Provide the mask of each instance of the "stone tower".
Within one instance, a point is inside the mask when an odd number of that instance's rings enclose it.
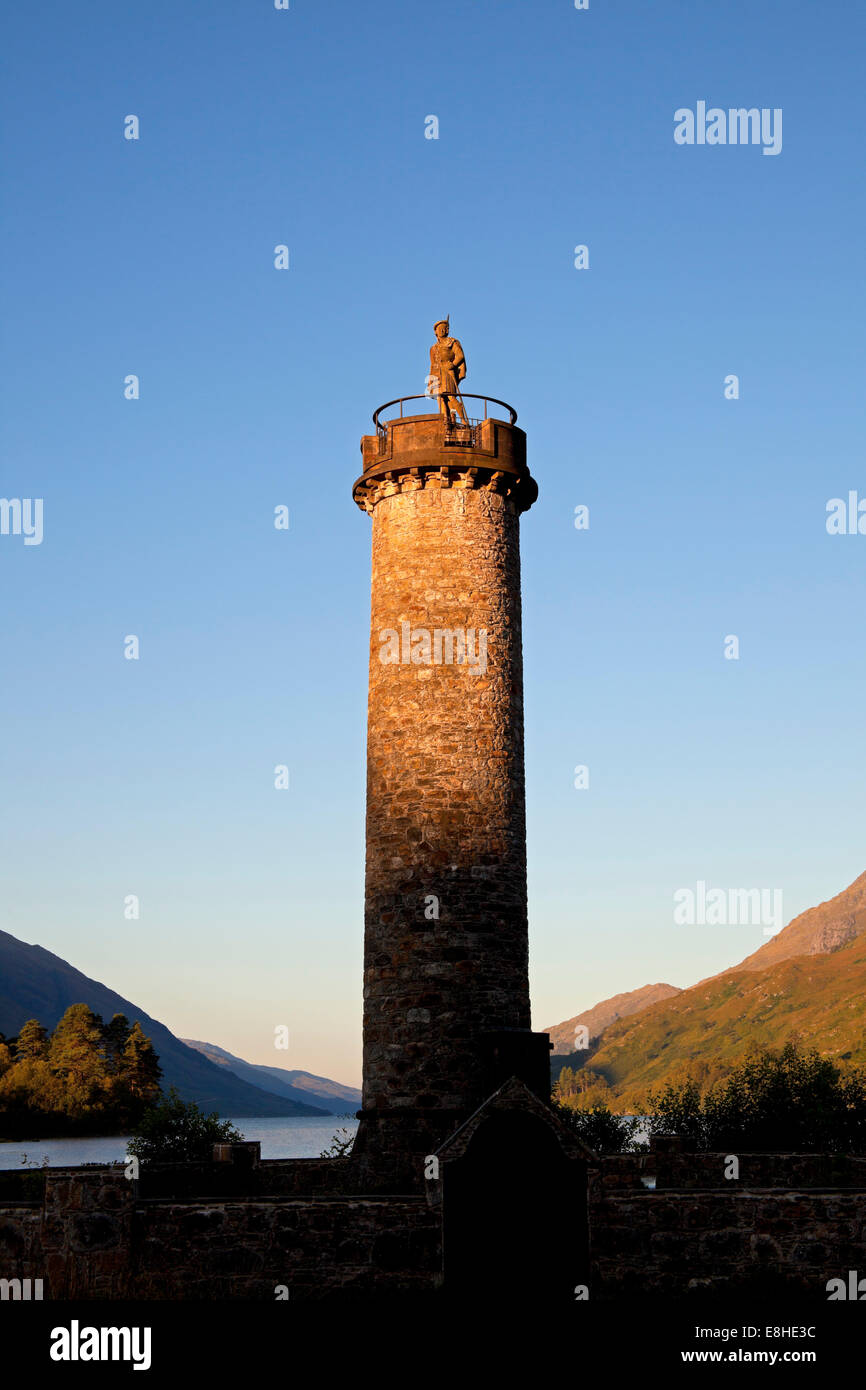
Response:
[[[501,1083],[516,1075],[541,1096],[549,1094],[548,1036],[530,1033],[527,921],[519,519],[538,494],[526,464],[526,438],[511,407],[484,400],[484,418],[462,425],[441,414],[401,414],[381,424],[361,441],[363,472],[352,489],[355,501],[372,518],[372,588],[367,763],[363,1106],[354,1155],[368,1164],[421,1178],[421,1159],[449,1137]],[[488,417],[490,404],[510,419]]]

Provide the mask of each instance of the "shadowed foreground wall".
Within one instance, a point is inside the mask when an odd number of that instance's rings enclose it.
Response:
[[[262,1164],[240,1184],[214,1167],[165,1169],[148,1181],[161,1195],[138,1195],[119,1169],[46,1170],[44,1201],[23,1203],[0,1197],[0,1279],[44,1279],[46,1298],[225,1298],[274,1300],[277,1285],[286,1285],[292,1299],[436,1293],[442,1282],[442,1209],[417,1196],[336,1194],[349,1166],[333,1160],[293,1160]],[[653,1155],[599,1159],[589,1168],[590,1299],[746,1294],[759,1298],[780,1294],[826,1300],[826,1282],[853,1269],[866,1276],[866,1158],[775,1155],[744,1156],[751,1173],[738,1182],[723,1183],[724,1155]],[[9,1195],[23,1175],[4,1175],[3,1189]],[[170,1196],[171,1189],[198,1189],[200,1195]],[[651,1192],[641,1180],[651,1175],[658,1186]]]
[[[726,1154],[680,1154],[607,1157],[592,1167],[588,1178],[591,1251],[591,1292],[607,1299],[659,1296],[664,1298],[736,1295],[763,1298],[802,1296],[826,1300],[826,1282],[857,1268],[866,1276],[866,1156],[760,1154],[740,1156],[740,1179],[725,1180]],[[645,1178],[655,1179],[655,1191],[644,1187]]]

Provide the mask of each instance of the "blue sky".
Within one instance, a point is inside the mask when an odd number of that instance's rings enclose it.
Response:
[[[541,496],[522,524],[532,985],[536,1028],[559,1021],[611,994],[660,979],[686,986],[760,946],[761,927],[674,926],[673,892],[693,884],[783,890],[786,918],[836,893],[864,869],[864,536],[827,536],[826,501],[866,487],[864,449],[862,56],[866,27],[861,6],[737,0],[721,6],[593,0],[585,13],[566,3],[341,3],[167,0],[142,6],[42,4],[7,16],[2,106],[4,215],[1,496],[44,498],[43,544],[0,535],[3,929],[53,950],[187,1035],[272,1064],[274,1026],[288,1025],[292,1046],[276,1062],[357,1081],[360,1073],[364,756],[370,528],[349,497],[373,408],[386,399],[422,390],[433,321],[448,311],[468,357],[467,387],[517,406]],[[674,144],[674,111],[698,103],[783,109],[783,151]],[[273,530],[273,507],[290,506],[290,531]],[[290,790],[274,791],[275,764],[290,766]],[[590,766],[590,789],[573,789],[575,764]],[[124,920],[125,895],[140,896],[140,920]],[[573,528],[575,505],[590,506],[590,530]],[[123,659],[128,633],[140,636],[140,661]],[[122,138],[126,115],[140,117],[140,140]],[[127,374],[140,376],[140,400],[123,399]],[[740,637],[740,660],[724,660],[726,635]],[[274,246],[285,243],[291,268],[274,270]],[[574,269],[575,245],[589,246],[589,270]],[[729,373],[740,376],[740,399],[724,399]],[[423,137],[428,115],[439,117],[439,140]]]

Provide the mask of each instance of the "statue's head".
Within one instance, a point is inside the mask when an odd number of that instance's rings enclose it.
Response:
[[[449,318],[437,321],[434,325],[434,333],[439,340],[449,335]]]

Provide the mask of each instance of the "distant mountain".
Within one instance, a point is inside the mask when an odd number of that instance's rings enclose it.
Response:
[[[173,1085],[184,1099],[196,1103],[207,1112],[217,1110],[225,1117],[246,1117],[320,1115],[331,1112],[306,1101],[301,1102],[249,1083],[189,1047],[137,1005],[90,978],[42,947],[25,943],[0,930],[0,1031],[7,1036],[15,1036],[24,1022],[34,1017],[51,1030],[70,1004],[85,1003],[107,1022],[116,1011],[123,1014],[132,1022],[139,1021],[158,1054],[163,1071],[162,1085],[165,1091]]]
[[[189,1039],[182,1039],[185,1044],[247,1082],[302,1103],[312,1103],[333,1114],[341,1115],[356,1111],[361,1106],[361,1093],[359,1089],[302,1071],[249,1063],[210,1043]]]
[[[549,1033],[554,1055],[569,1054],[574,1051],[575,1029],[582,1024],[587,1027],[590,1039],[596,1039],[612,1023],[618,1019],[630,1016],[654,1003],[674,996],[681,992],[678,988],[668,984],[660,983],[644,986],[635,990],[615,995],[565,1022],[542,1030]]]
[[[669,1079],[681,1079],[688,1071],[708,1080],[725,1072],[755,1045],[777,1047],[796,1036],[806,1046],[814,1046],[823,1055],[866,1067],[866,882],[865,873],[835,898],[803,913],[757,951],[736,966],[606,1027],[594,1049],[569,1057],[567,1065],[576,1068],[586,1066],[610,1087],[610,1104],[621,1111],[640,1106],[650,1090],[659,1090]]]
[[[830,954],[843,948],[856,938],[866,933],[866,871],[849,886],[835,897],[800,914],[783,929],[738,965],[723,973],[764,970],[780,961],[802,955],[817,955]]]

